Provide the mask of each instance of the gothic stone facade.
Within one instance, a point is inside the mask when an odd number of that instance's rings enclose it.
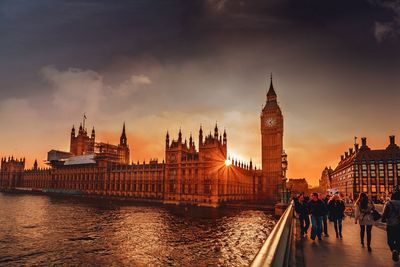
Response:
[[[167,132],[165,143],[165,161],[152,160],[147,163],[129,163],[129,150],[124,125],[120,140],[120,144],[116,146],[102,143],[96,143],[94,128],[89,138],[86,129],[81,125],[77,136],[73,127],[71,133],[70,153],[51,151],[54,155],[69,155],[69,159],[57,159],[57,156],[48,162],[51,167],[43,169],[38,168],[36,161],[32,169],[25,170],[25,159],[2,158],[0,173],[0,189],[19,189],[49,192],[106,196],[128,197],[134,199],[175,204],[185,204],[216,207],[226,203],[239,202],[276,202],[279,198],[279,191],[282,176],[281,165],[281,158],[283,142],[283,117],[277,102],[277,98],[271,81],[266,103],[261,115],[262,157],[262,171],[254,168],[252,162],[245,163],[234,160],[227,160],[227,135],[225,131],[220,135],[217,124],[214,129],[213,134],[203,135],[203,130],[200,126],[197,149],[191,135],[188,142],[182,139],[182,134],[180,130],[177,139],[171,140]]]

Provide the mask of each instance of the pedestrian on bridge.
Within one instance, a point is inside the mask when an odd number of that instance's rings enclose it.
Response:
[[[323,198],[321,193],[321,200],[323,201],[325,209],[324,208],[323,218],[322,216],[323,222],[323,232],[325,237],[329,237],[328,230],[328,219],[329,213],[328,206],[328,202],[331,196],[327,195]]]
[[[343,200],[340,198],[339,194],[334,194],[330,199],[328,202],[329,218],[330,221],[333,221],[336,235],[336,238],[342,238],[342,221],[344,217],[345,204]]]
[[[295,203],[295,210],[298,215],[299,215],[299,219],[301,231],[301,237],[303,237],[307,235],[307,232],[310,225],[309,213],[309,209],[308,204],[305,200],[305,198],[304,193],[300,193],[298,197],[296,202]]]
[[[368,252],[372,251],[371,247],[372,231],[372,227],[375,223],[374,219],[373,218],[372,212],[375,208],[373,202],[369,199],[367,194],[363,192],[361,192],[355,204],[355,224],[359,223],[360,227],[360,231],[361,245],[364,246],[364,241],[365,231],[367,234],[367,242]]]
[[[312,193],[310,202],[309,203],[309,208],[311,216],[311,221],[312,225],[311,232],[311,239],[314,241],[317,235],[318,239],[318,240],[322,240],[322,222],[324,213],[326,208],[324,202],[318,197],[318,193]]]
[[[385,204],[384,209],[382,216],[382,222],[386,222],[387,242],[392,253],[392,257],[393,261],[399,261],[400,241],[400,191],[396,188],[392,194],[391,199]]]

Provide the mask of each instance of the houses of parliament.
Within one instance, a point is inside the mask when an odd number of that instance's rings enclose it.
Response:
[[[191,134],[188,141],[183,139],[181,129],[175,139],[166,132],[165,141],[165,159],[161,163],[156,159],[141,163],[130,162],[130,152],[124,123],[119,144],[115,145],[95,141],[96,134],[94,127],[89,137],[85,124],[85,117],[77,132],[73,126],[70,135],[70,152],[49,150],[47,160],[48,168],[40,169],[36,161],[31,169],[25,169],[25,159],[18,159],[11,157],[1,159],[0,178],[0,190],[9,190],[37,191],[45,193],[53,193],[118,197],[171,204],[183,204],[216,207],[229,203],[241,202],[254,203],[275,203],[279,201],[282,175],[281,159],[283,150],[283,117],[271,79],[267,98],[260,117],[262,169],[256,169],[251,162],[245,163],[229,159],[227,155],[228,139],[226,131],[221,132],[217,125],[208,135],[204,133],[202,127],[199,128],[197,146]]]

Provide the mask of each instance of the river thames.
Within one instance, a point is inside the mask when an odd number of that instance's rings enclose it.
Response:
[[[0,266],[43,265],[156,266],[247,266],[261,247],[275,224],[273,215],[263,211],[246,209],[216,209],[191,207],[187,208],[170,206],[123,203],[119,201],[92,199],[51,197],[37,195],[9,194],[0,193]]]

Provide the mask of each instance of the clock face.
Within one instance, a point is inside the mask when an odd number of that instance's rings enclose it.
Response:
[[[275,124],[275,120],[272,118],[267,118],[266,121],[266,126],[269,127],[273,127]]]

